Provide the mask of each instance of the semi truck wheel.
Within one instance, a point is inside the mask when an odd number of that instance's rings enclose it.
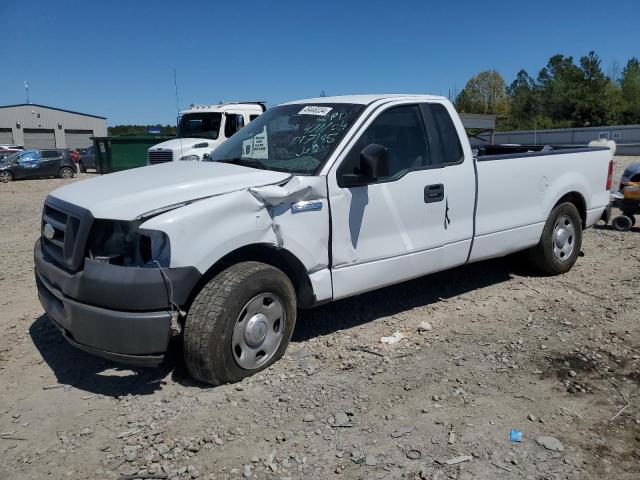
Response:
[[[578,211],[574,204],[568,202],[555,206],[546,222],[538,245],[529,250],[529,258],[534,267],[548,274],[554,275],[568,272],[573,266],[580,252],[582,236],[582,222]]]
[[[184,356],[187,369],[194,378],[200,381],[216,385],[237,382],[264,369],[282,357],[290,340],[296,320],[296,293],[288,277],[281,271],[267,264],[252,261],[236,264],[219,273],[203,287],[194,300],[186,320],[184,334]]]

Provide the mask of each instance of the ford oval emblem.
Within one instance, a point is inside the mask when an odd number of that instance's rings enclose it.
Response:
[[[55,235],[55,231],[53,226],[49,223],[46,223],[43,228],[43,235],[46,239],[51,240],[53,239]]]

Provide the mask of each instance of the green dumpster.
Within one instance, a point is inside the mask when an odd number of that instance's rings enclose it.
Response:
[[[167,140],[173,139],[173,136],[161,135],[125,135],[121,136],[93,137],[97,172],[103,174],[135,168],[147,165],[147,150],[154,145]]]

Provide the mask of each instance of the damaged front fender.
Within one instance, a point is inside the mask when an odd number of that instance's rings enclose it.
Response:
[[[141,228],[163,231],[169,236],[171,244],[171,266],[195,266],[203,275],[224,256],[240,248],[254,244],[268,244],[287,250],[299,260],[309,275],[328,268],[329,260],[328,246],[329,240],[329,211],[327,201],[326,182],[323,177],[293,177],[283,185],[273,185],[262,187],[253,187],[205,199],[155,216],[142,224]],[[317,201],[318,207],[311,209],[294,209],[297,202]]]

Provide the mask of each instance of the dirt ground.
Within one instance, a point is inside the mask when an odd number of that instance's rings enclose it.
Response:
[[[640,286],[640,228],[622,234],[601,226],[584,232],[583,255],[570,273],[557,277],[538,277],[513,257],[471,265],[302,312],[286,357],[259,375],[236,384],[211,389],[188,379],[177,348],[163,367],[149,370],[131,370],[72,349],[50,324],[38,302],[32,270],[32,248],[38,234],[43,198],[65,180],[47,179],[0,183],[0,479],[115,479],[124,474],[143,474],[142,478],[302,478],[529,479],[640,478]],[[399,331],[405,336],[398,344],[382,345],[379,339]],[[640,158],[616,157],[616,182],[625,164]],[[522,431],[522,442],[509,441],[512,428]]]

